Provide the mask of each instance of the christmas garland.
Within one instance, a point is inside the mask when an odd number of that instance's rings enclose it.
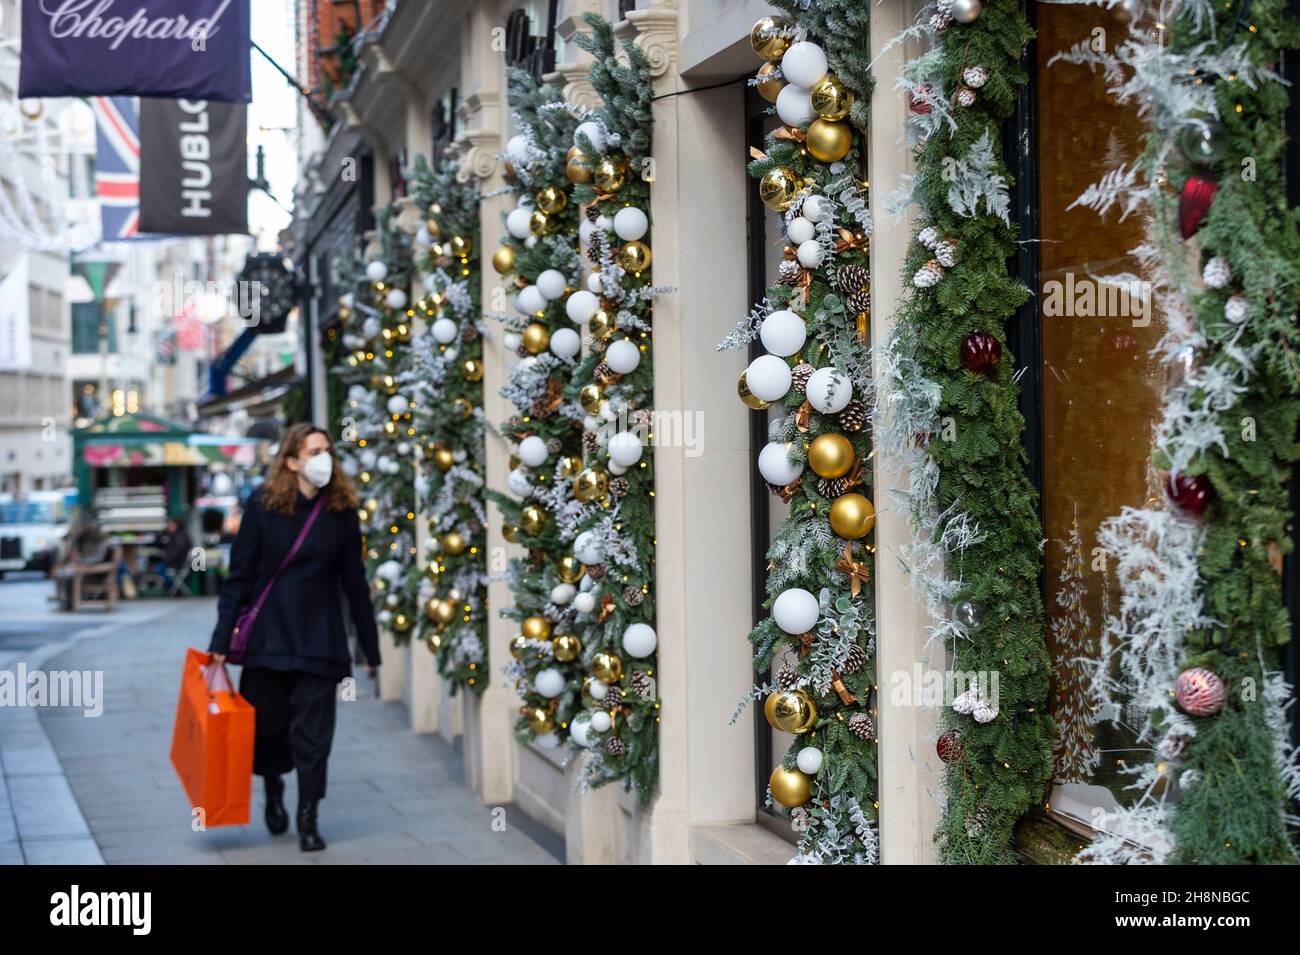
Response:
[[[480,306],[479,197],[475,178],[460,180],[453,162],[436,171],[417,156],[410,192],[427,219],[414,238],[424,291],[412,310],[428,324],[415,345],[415,360],[400,381],[414,395],[415,427],[422,440],[417,488],[429,535],[423,560],[410,564],[405,577],[405,591],[416,594],[423,610],[418,635],[437,657],[439,674],[450,683],[453,695],[461,685],[480,693],[487,684],[487,595],[485,483],[485,434],[487,426],[483,411],[483,325]]]
[[[336,371],[349,387],[337,444],[343,468],[357,480],[363,503],[359,510],[368,572],[378,596],[377,620],[399,644],[408,640],[419,616],[413,593],[404,583],[416,563],[416,505],[414,451],[417,442],[411,402],[402,391],[415,358],[412,315],[407,291],[412,269],[410,237],[398,228],[391,208],[380,214],[376,239],[366,251],[364,269],[357,271],[344,261],[337,267],[350,277],[354,290],[344,296],[342,342],[349,355]]]
[[[579,212],[570,195],[572,178],[586,176],[586,169],[569,164],[577,118],[554,86],[537,84],[529,72],[513,69],[508,72],[508,95],[518,133],[508,144],[504,158],[520,193],[518,206],[505,216],[506,235],[491,262],[513,291],[510,299],[515,315],[506,317],[505,345],[520,358],[510,369],[503,394],[518,410],[500,430],[516,447],[507,486],[516,497],[488,491],[503,513],[505,539],[524,546],[524,554],[510,559],[506,576],[515,604],[501,615],[519,621],[505,675],[515,686],[523,704],[515,732],[519,741],[553,749],[568,738],[569,723],[582,706],[582,645],[575,628],[576,613],[592,598],[576,589],[584,573],[556,519],[570,499],[570,482],[582,468],[581,424],[563,406],[563,394],[581,348],[581,336],[568,317],[566,303],[583,278],[583,263],[576,250]]]
[[[580,609],[575,623],[588,676],[581,691],[584,708],[569,725],[571,745],[588,749],[579,779],[580,787],[595,787],[620,779],[647,805],[657,776],[659,701],[655,677],[657,637],[654,630],[653,373],[651,339],[653,299],[665,291],[650,284],[649,205],[652,110],[649,61],[634,42],[623,43],[624,62],[618,61],[611,24],[590,12],[583,17],[593,32],[576,34],[575,42],[594,57],[589,79],[603,103],[575,131],[576,163],[591,170],[591,182],[576,183],[572,200],[584,209],[579,241],[597,271],[589,289],[573,293],[565,304],[569,318],[586,328],[586,350],[563,394],[563,406],[583,428],[584,467],[572,480],[573,497],[555,517],[576,558],[585,568],[584,585],[591,609]]]
[[[779,406],[757,464],[760,474],[791,509],[772,537],[767,584],[771,614],[751,631],[755,670],[766,672],[777,664],[776,684],[756,687],[771,726],[797,737],[769,779],[769,800],[787,809],[800,836],[798,861],[812,863],[873,863],[878,860],[875,692],[874,546],[867,542],[875,521],[868,412],[874,400],[869,343],[870,287],[868,249],[871,225],[867,199],[865,138],[871,81],[867,66],[869,10],[858,3],[826,2],[811,10],[795,0],[777,3],[793,17],[764,17],[751,30],[751,45],[766,61],[754,81],[785,125],[768,135],[764,152],[749,165],[768,209],[781,213],[785,252],[777,283],[720,347],[741,347],[758,338],[767,352],[750,363],[738,384],[742,400],[753,409]]]
[[[1120,613],[1108,620],[1092,685],[1105,710],[1131,717],[1146,754],[1125,767],[1136,801],[1102,818],[1097,838],[1079,854],[1079,861],[1109,863],[1144,861],[1205,864],[1294,863],[1291,806],[1300,793],[1300,774],[1286,716],[1292,692],[1280,672],[1290,625],[1280,586],[1281,555],[1290,550],[1288,480],[1300,450],[1294,439],[1300,412],[1300,335],[1294,321],[1300,301],[1300,213],[1287,207],[1282,165],[1288,93],[1278,73],[1284,53],[1300,45],[1300,33],[1283,0],[1247,0],[1229,5],[1189,0],[1136,11],[1129,36],[1114,51],[1096,51],[1081,43],[1056,59],[1105,69],[1120,100],[1135,102],[1148,130],[1142,156],[1112,171],[1078,200],[1100,212],[1140,213],[1150,218],[1149,240],[1134,252],[1168,326],[1158,349],[1171,373],[1151,460],[1169,501],[1167,507],[1127,508],[1104,524],[1098,538],[1119,569]]]
[[[1042,803],[1052,771],[1053,722],[1046,710],[1050,669],[1045,642],[1039,578],[1041,529],[1019,435],[1024,427],[1004,326],[1030,293],[1006,268],[1017,238],[1010,221],[1009,176],[1000,157],[1000,129],[1015,109],[1018,88],[1026,81],[1020,59],[1031,32],[1015,0],[942,0],[920,12],[917,24],[895,40],[928,41],[929,51],[906,64],[900,82],[910,102],[909,140],[915,149],[917,173],[909,191],[888,203],[896,213],[915,201],[922,224],[905,261],[913,292],[904,302],[878,370],[889,415],[877,425],[878,442],[889,459],[902,462],[910,476],[906,495],[917,537],[904,553],[915,584],[928,603],[938,644],[949,652],[951,671],[976,677],[949,702],[937,750],[946,764],[946,804],[937,839],[941,860],[952,863],[1013,862],[1012,828],[1023,812]]]

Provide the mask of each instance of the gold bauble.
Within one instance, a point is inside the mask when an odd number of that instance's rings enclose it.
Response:
[[[537,615],[526,617],[521,623],[521,632],[523,636],[531,640],[542,641],[550,638],[552,630],[551,622],[547,618]]]
[[[829,433],[818,436],[810,445],[808,457],[810,465],[815,473],[820,477],[830,479],[842,477],[849,472],[855,461],[854,449],[848,438],[841,434]]]
[[[739,396],[743,403],[749,408],[755,410],[763,410],[771,406],[771,402],[759,398],[753,395],[750,391],[747,384],[747,375],[746,371],[742,371],[738,379],[737,390]]]
[[[630,272],[639,273],[649,268],[652,260],[652,251],[648,245],[640,241],[631,241],[624,245],[617,254],[617,261],[620,266]]]
[[[386,436],[391,438],[396,436],[398,429],[396,424],[392,420],[384,421],[383,430]]]
[[[591,169],[587,166],[578,161],[570,160],[566,165],[566,175],[570,182],[576,184],[583,184],[590,183],[593,177]]]
[[[523,660],[527,653],[529,648],[526,638],[521,634],[512,638],[510,645],[510,652],[512,657],[517,660]]]
[[[567,206],[568,198],[564,191],[554,186],[547,186],[537,192],[534,196],[534,202],[537,209],[552,215],[560,212]]]
[[[448,247],[454,256],[459,257],[465,257],[469,255],[472,248],[471,240],[463,236],[455,235],[448,240]]]
[[[549,345],[550,339],[550,333],[546,326],[538,322],[534,322],[527,325],[522,332],[522,343],[528,352],[535,355],[545,351]]]
[[[429,652],[436,654],[441,646],[441,638],[436,632],[425,635],[424,642]]]
[[[446,472],[454,465],[454,457],[450,449],[443,447],[439,447],[434,450],[432,457],[434,465],[441,471]]]
[[[770,775],[769,784],[773,800],[786,808],[794,808],[804,805],[811,799],[812,789],[812,777],[797,769],[788,770],[779,764]]]
[[[467,545],[467,540],[459,533],[454,531],[445,535],[442,539],[442,548],[448,555],[455,556],[465,552]]]
[[[863,495],[855,493],[848,493],[837,498],[831,506],[829,519],[832,528],[838,536],[848,539],[858,539],[866,536],[872,529],[875,519],[874,505]]]
[[[805,146],[809,153],[820,162],[829,163],[843,159],[848,153],[852,144],[852,134],[848,123],[818,118],[809,125]]]
[[[530,218],[529,223],[530,232],[535,236],[539,237],[547,235],[555,229],[555,223],[550,215],[540,210],[533,212]]]
[[[482,363],[475,359],[466,359],[461,365],[462,374],[468,382],[478,382],[483,378],[484,370]]]
[[[600,404],[604,399],[602,387],[598,384],[593,383],[582,387],[579,397],[581,406],[588,414],[595,415],[600,411]]]
[[[571,555],[566,555],[557,562],[556,569],[556,577],[564,583],[576,584],[585,573],[585,566],[575,557]]]
[[[808,731],[815,724],[817,716],[817,708],[811,696],[803,690],[796,689],[775,692],[768,696],[764,706],[765,716],[772,727],[787,733],[800,734]]]
[[[791,44],[793,37],[793,22],[787,18],[767,16],[760,19],[752,26],[750,37],[751,45],[757,55],[770,62],[779,61]]]
[[[577,658],[582,648],[581,640],[576,636],[571,634],[566,634],[553,638],[552,643],[554,658],[561,662],[569,662]]]
[[[602,500],[607,496],[609,480],[608,475],[604,470],[597,468],[588,468],[581,471],[574,480],[573,488],[575,497],[581,502],[587,503]]]
[[[790,167],[776,167],[766,172],[760,181],[760,198],[771,211],[785,212],[793,203],[799,191],[800,181],[796,173]]]
[[[601,341],[606,341],[614,335],[617,329],[617,323],[616,314],[603,308],[597,311],[588,324],[588,330],[592,337]]]
[[[392,627],[395,632],[404,633],[410,630],[413,624],[408,615],[403,612],[398,612],[393,615],[392,620]]]
[[[516,544],[520,528],[516,525],[505,523],[502,526],[502,536],[508,542]]]
[[[430,580],[438,581],[441,573],[437,559],[436,557],[431,560],[425,569],[426,574]]]
[[[621,659],[617,655],[606,653],[598,653],[592,658],[591,667],[591,675],[605,684],[615,684],[621,679],[623,672],[623,665]]]
[[[500,275],[505,275],[513,271],[515,264],[515,250],[508,246],[503,246],[494,253],[492,260],[492,264],[496,272]]]
[[[853,102],[853,96],[834,75],[828,74],[816,83],[811,90],[811,106],[820,118],[831,121],[838,121],[846,118]]]
[[[426,219],[425,224],[427,230],[432,238],[437,239],[441,237],[441,227],[431,210]]]
[[[527,721],[530,728],[535,734],[544,734],[552,732],[555,727],[554,719],[549,710],[543,707],[534,707],[527,710]]]
[[[383,389],[388,396],[393,396],[397,394],[399,387],[395,379],[391,376],[385,375],[382,380],[383,382]]]
[[[777,71],[777,64],[768,61],[759,69],[757,75],[758,79],[757,90],[764,99],[770,103],[775,103],[780,92],[788,83],[782,78],[773,76]]]
[[[626,163],[624,159],[608,158],[603,158],[595,169],[593,177],[596,189],[602,193],[615,193],[624,185],[626,174]]]
[[[556,471],[559,478],[566,479],[572,477],[581,470],[581,459],[575,456],[562,456],[557,460]]]
[[[472,404],[466,399],[462,397],[456,398],[453,402],[453,407],[459,414],[463,418],[467,418],[473,414],[474,408]]]
[[[513,182],[517,180],[518,173],[510,160],[503,160],[503,177],[509,182]]]
[[[536,536],[545,526],[549,516],[546,509],[537,505],[526,505],[521,512],[520,527],[527,535]]]
[[[440,608],[443,602],[439,597],[433,597],[425,604],[425,612],[427,617],[432,621],[438,621]]]

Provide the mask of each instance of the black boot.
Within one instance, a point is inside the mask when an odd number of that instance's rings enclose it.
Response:
[[[265,819],[267,827],[271,834],[278,835],[285,833],[289,826],[289,818],[283,802],[283,798],[285,789],[283,781],[279,776],[268,776],[264,777],[265,782],[266,798]]]
[[[297,825],[300,838],[300,849],[305,852],[322,850],[327,847],[317,828],[317,818],[318,800],[307,800],[299,803],[297,814]]]

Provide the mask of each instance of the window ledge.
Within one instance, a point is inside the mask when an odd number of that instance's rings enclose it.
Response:
[[[1048,865],[1072,865],[1075,856],[1089,843],[1088,839],[1038,809],[1023,816],[1015,828],[1014,839],[1015,850],[1025,864]]]
[[[794,846],[757,824],[742,824],[692,827],[691,834],[692,855],[695,863],[705,865],[784,865],[794,856]]]

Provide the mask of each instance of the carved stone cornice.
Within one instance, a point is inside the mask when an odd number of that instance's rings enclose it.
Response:
[[[561,87],[564,102],[588,109],[595,109],[601,105],[601,100],[589,79],[589,64],[578,62],[558,65],[554,73],[547,75],[546,80]]]
[[[490,178],[498,169],[498,155],[502,148],[501,122],[502,118],[501,97],[496,92],[482,91],[470,95],[459,107],[457,111],[465,131],[458,137],[452,147],[452,153],[458,164],[458,177],[463,183],[472,175],[482,179]]]
[[[645,53],[649,62],[652,79],[658,79],[668,74],[677,61],[678,33],[678,12],[671,0],[662,0],[648,8],[628,10],[626,17],[627,29],[620,23],[619,36],[625,36],[629,32],[634,33],[633,40]]]

